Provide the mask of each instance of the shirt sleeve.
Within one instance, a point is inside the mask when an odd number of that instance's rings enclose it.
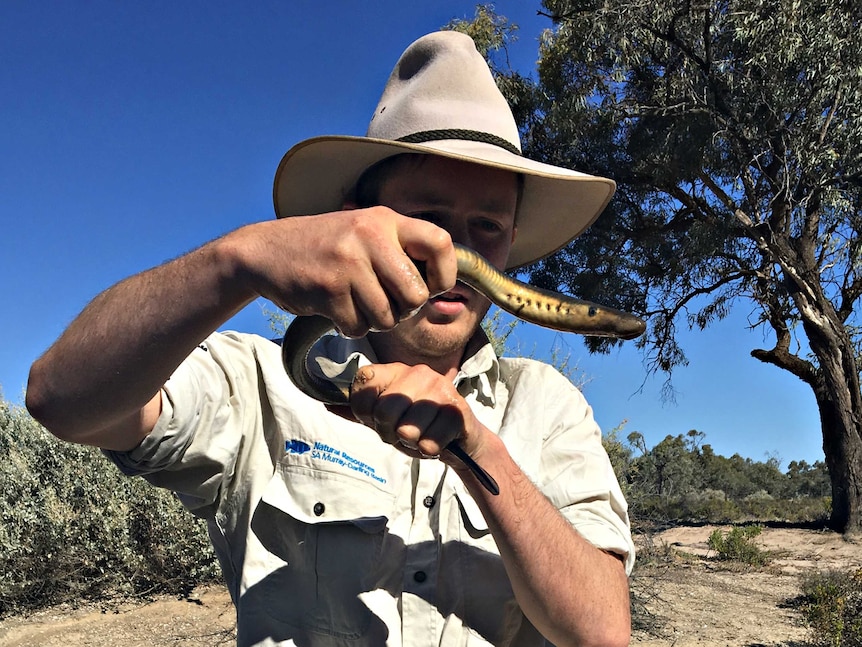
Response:
[[[554,371],[554,386],[546,390],[549,396],[548,409],[555,415],[546,438],[543,456],[543,472],[546,476],[544,487],[546,494],[583,537],[601,549],[618,554],[625,560],[626,571],[629,575],[634,565],[635,551],[631,535],[627,504],[602,441],[601,431],[583,394],[567,380]]]
[[[602,441],[601,431],[584,396],[571,382],[550,366],[531,360],[521,360],[522,364],[511,384],[509,409],[519,411],[517,418],[527,417],[528,423],[522,420],[516,425],[531,434],[543,433],[541,444],[535,444],[534,456],[527,456],[528,472],[543,493],[585,539],[599,548],[617,554],[624,559],[627,573],[634,567],[635,551],[630,530],[627,504]]]
[[[245,435],[253,434],[260,416],[256,365],[253,345],[246,343],[241,336],[215,333],[197,347],[177,369],[162,388],[162,412],[152,432],[133,450],[127,452],[105,451],[106,455],[127,475],[140,475],[155,485],[173,490],[187,508],[200,516],[209,517],[217,505],[218,498],[232,476]]]

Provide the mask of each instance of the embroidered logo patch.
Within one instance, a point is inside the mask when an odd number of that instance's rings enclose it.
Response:
[[[302,454],[306,453],[312,449],[308,444],[302,441],[295,439],[285,441],[285,453]]]

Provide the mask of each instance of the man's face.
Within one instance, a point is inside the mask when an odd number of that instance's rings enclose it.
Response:
[[[519,190],[517,176],[513,173],[433,156],[429,156],[418,164],[402,164],[384,181],[379,194],[379,203],[407,216],[429,221],[446,230],[454,242],[477,251],[498,269],[504,269],[515,234],[515,215]],[[459,282],[453,290],[433,298],[423,306],[418,315],[401,323],[391,332],[374,335],[373,342],[384,361],[422,362],[433,366],[460,361],[464,348],[489,308],[489,300]]]

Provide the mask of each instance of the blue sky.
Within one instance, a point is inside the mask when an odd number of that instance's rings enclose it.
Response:
[[[202,1],[123,3],[100,0],[73,3],[56,0],[36,3],[11,1],[0,4],[0,273],[3,289],[0,340],[0,387],[8,401],[21,402],[29,366],[94,295],[123,278],[184,253],[243,224],[273,217],[270,185],[280,157],[293,143],[320,134],[363,134],[386,78],[402,50],[414,39],[458,17],[472,17],[475,3],[455,0],[382,0],[373,2],[308,0],[241,2]],[[517,333],[522,352],[543,358],[555,344],[588,381],[584,389],[601,425],[608,430],[627,420],[623,433],[641,431],[650,447],[666,436],[698,429],[720,454],[764,458],[820,460],[822,455],[818,416],[811,391],[793,376],[749,358],[751,348],[769,346],[770,340],[746,330],[746,310],[738,309],[730,318],[704,332],[686,333],[682,339],[691,365],[675,372],[676,404],[662,402],[659,392],[665,376],[647,377],[640,354],[629,344],[607,356],[588,356],[578,338],[521,325]],[[498,11],[522,27],[510,52],[512,65],[526,75],[534,69],[538,35],[550,22],[536,15],[539,2],[508,0],[495,3]],[[270,335],[262,299],[231,320],[225,327]]]

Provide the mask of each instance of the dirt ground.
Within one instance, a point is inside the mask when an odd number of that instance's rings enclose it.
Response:
[[[801,593],[800,581],[805,572],[847,571],[862,567],[862,542],[850,540],[829,531],[794,528],[765,528],[755,543],[771,555],[771,563],[759,569],[749,569],[716,561],[707,544],[708,537],[717,526],[704,525],[697,527],[675,527],[653,536],[653,545],[658,549],[669,547],[674,557],[668,569],[658,569],[650,583],[656,583],[654,596],[647,605],[647,609],[654,617],[657,626],[651,631],[634,631],[632,644],[648,647],[670,646],[679,647],[800,647],[805,644],[808,634],[797,611],[788,604]]]
[[[733,568],[712,559],[706,542],[715,526],[677,527],[649,536],[648,543],[658,553],[670,551],[671,558],[654,568],[642,568],[636,586],[647,592],[646,616],[655,627],[634,632],[632,644],[647,647],[802,647],[806,638],[806,629],[800,625],[798,614],[786,603],[799,594],[800,575],[807,571],[847,570],[862,567],[862,543],[849,541],[834,533],[801,528],[766,528],[756,542],[773,556],[769,566],[756,570]],[[233,643],[234,612],[228,594],[217,586],[199,590],[188,599],[161,598],[145,603],[122,603],[73,609],[63,607],[47,610],[26,618],[11,618],[0,622],[0,647],[190,647],[204,645],[229,645]]]

